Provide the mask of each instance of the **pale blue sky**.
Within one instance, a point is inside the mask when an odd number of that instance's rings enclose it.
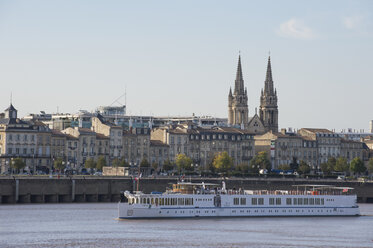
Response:
[[[13,103],[22,116],[40,111],[55,112],[58,105],[61,112],[75,112],[80,109],[93,110],[100,105],[109,105],[127,89],[128,114],[177,115],[213,115],[219,117],[227,117],[227,98],[229,87],[233,86],[239,50],[241,53],[244,78],[249,96],[249,112],[251,117],[259,103],[260,91],[264,83],[268,51],[271,55],[274,82],[279,96],[279,127],[324,127],[339,130],[343,128],[368,129],[368,121],[373,119],[372,106],[373,84],[372,80],[373,34],[373,1],[183,1],[0,1],[0,67],[1,97],[0,108],[5,109],[9,103],[10,92],[13,92]]]

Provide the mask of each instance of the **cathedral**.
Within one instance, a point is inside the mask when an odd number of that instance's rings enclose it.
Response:
[[[235,82],[234,91],[230,88],[228,98],[228,122],[229,126],[239,127],[253,133],[261,134],[269,131],[278,132],[278,115],[277,96],[277,92],[273,84],[270,56],[268,59],[267,69],[264,87],[261,91],[260,101],[259,116],[256,110],[254,116],[250,118],[249,116],[248,103],[247,89],[244,85],[241,62],[241,58],[239,55]]]

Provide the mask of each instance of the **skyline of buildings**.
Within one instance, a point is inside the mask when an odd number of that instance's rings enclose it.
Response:
[[[143,160],[149,161],[150,165],[157,164],[161,169],[166,161],[174,162],[178,154],[184,154],[190,157],[194,166],[200,170],[207,170],[216,154],[225,151],[232,157],[235,166],[243,164],[248,165],[253,157],[260,151],[266,151],[271,162],[272,170],[286,164],[306,162],[314,173],[318,172],[322,163],[327,162],[330,157],[344,157],[349,162],[356,157],[366,162],[372,157],[371,144],[373,133],[336,132],[323,128],[302,128],[298,130],[278,128],[279,107],[277,103],[277,92],[273,82],[270,56],[268,58],[266,79],[260,94],[261,103],[259,111],[249,118],[248,99],[242,72],[241,57],[239,55],[237,67],[234,90],[229,89],[227,118],[201,117],[196,116],[179,118],[175,117],[132,116],[126,114],[126,106],[99,106],[93,114],[84,110],[77,114],[49,114],[44,112],[29,115],[22,119],[18,117],[18,110],[11,104],[0,116],[0,164],[1,172],[6,172],[13,159],[19,157],[25,161],[27,171],[50,171],[56,158],[61,158],[69,169],[82,170],[87,160],[92,159],[97,161],[99,157],[103,157],[108,165],[112,165],[115,160],[125,160],[130,167],[138,167]]]
[[[231,87],[228,96],[228,113],[227,117],[209,116],[197,116],[193,111],[192,115],[170,115],[166,116],[144,115],[134,115],[128,114],[127,106],[119,101],[123,96],[126,97],[126,93],[117,98],[110,106],[98,106],[92,111],[83,110],[73,113],[58,113],[58,107],[56,113],[52,114],[42,110],[40,113],[31,113],[21,118],[26,120],[39,119],[49,123],[50,128],[64,129],[67,126],[84,126],[90,129],[89,119],[97,113],[99,113],[110,119],[113,123],[119,123],[129,127],[131,121],[133,126],[139,125],[139,127],[150,127],[173,123],[180,123],[187,120],[195,122],[201,122],[200,124],[224,126],[225,125],[238,127],[248,129],[255,133],[265,130],[279,130],[279,128],[294,129],[298,129],[303,128],[293,125],[286,127],[279,125],[279,118],[277,101],[277,89],[275,89],[272,77],[272,69],[270,55],[268,59],[264,85],[261,91],[260,100],[260,106],[255,108],[255,114],[249,118],[248,92],[244,82],[241,61],[241,55],[239,55],[233,93]],[[356,129],[350,126],[340,129],[340,133],[366,133],[373,132],[373,121],[370,119],[368,129]],[[59,127],[55,127],[54,124],[56,119],[60,119]],[[13,98],[11,93],[10,101],[12,104]],[[330,130],[337,130],[333,126]],[[72,119],[74,122],[65,121]],[[322,128],[320,124],[315,126]],[[84,123],[81,125],[79,121]]]

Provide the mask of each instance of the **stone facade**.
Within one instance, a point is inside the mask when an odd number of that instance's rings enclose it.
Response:
[[[277,169],[281,165],[288,165],[294,161],[300,162],[299,161],[300,156],[301,158],[303,142],[302,137],[295,135],[297,134],[284,132],[282,133],[270,131],[262,135],[255,136],[255,148],[257,153],[263,151],[267,152],[271,162],[272,169]]]
[[[128,131],[123,131],[124,157],[131,167],[138,166],[143,159],[149,161],[150,139],[150,130],[147,128],[132,128]]]
[[[168,160],[170,159],[169,154],[170,146],[166,144],[159,140],[150,140],[150,162],[151,164],[156,163],[158,164],[158,168],[160,169],[163,167],[164,161]]]
[[[341,139],[341,147],[340,152],[341,152],[340,156],[346,158],[348,163],[350,163],[353,159],[357,157],[366,162],[369,158],[369,152],[366,148],[366,145],[362,142],[349,140]]]
[[[85,128],[81,128],[77,127],[73,128],[70,127],[62,131],[63,133],[68,134],[72,136],[77,138],[78,145],[77,150],[77,165],[81,167],[84,167],[85,161],[88,159],[92,159],[96,160],[97,158],[96,143],[96,133],[89,129]]]
[[[357,157],[365,161],[367,161],[369,157],[369,148],[362,142],[341,139],[339,135],[327,129],[318,129],[304,128],[297,131],[298,133],[291,132],[289,133],[284,130],[280,133],[275,133],[270,131],[262,135],[255,136],[255,148],[257,152],[266,151],[272,163],[272,168],[277,169],[279,165],[286,164],[288,165],[294,161],[295,161],[299,164],[300,161],[304,161],[310,166],[312,171],[320,171],[320,164],[327,162],[330,157],[345,157],[349,163],[353,158]]]
[[[66,158],[66,149],[67,135],[58,130],[52,129],[51,132],[51,156],[54,158],[62,158],[65,162]]]
[[[50,146],[51,136],[51,132],[49,128],[40,122],[27,122],[23,121],[17,117],[17,111],[11,103],[10,107],[5,110],[4,118],[0,120],[0,165],[1,172],[9,171],[13,158],[21,157],[26,164],[24,171],[31,172],[38,170],[48,171],[51,167]]]
[[[97,159],[101,156],[105,158],[107,164],[110,164],[110,144],[109,146],[110,141],[110,137],[106,136],[102,134],[96,133],[96,151]]]
[[[79,138],[77,137],[72,136],[74,135],[65,134],[66,136],[66,144],[65,148],[66,152],[65,153],[67,157],[66,159],[71,168],[76,169],[80,168],[79,167],[78,160],[78,154],[80,157],[79,150],[80,150],[79,145]]]
[[[151,136],[152,140],[158,140],[170,146],[170,160],[174,162],[177,154],[184,154],[192,158],[194,166],[201,166],[204,170],[210,164],[217,153],[225,151],[234,159],[234,164],[248,163],[255,153],[254,140],[254,136],[253,134],[241,129],[224,127],[202,128],[196,126],[192,124],[184,124],[180,125],[164,127],[153,130]]]
[[[98,115],[96,117],[92,117],[92,129],[94,132],[102,134],[110,138],[109,145],[109,160],[112,161],[115,159],[121,159],[123,156],[123,128],[105,120],[100,114],[96,114]]]
[[[331,131],[327,129],[307,128],[303,128],[298,131],[298,133],[302,136],[308,137],[311,140],[316,141],[318,150],[318,166],[319,164],[327,162],[328,158],[333,157],[337,158],[337,157],[341,156],[341,140],[340,136]]]

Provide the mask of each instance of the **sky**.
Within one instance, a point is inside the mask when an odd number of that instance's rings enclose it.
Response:
[[[316,1],[285,0],[279,1],[199,1],[195,0],[181,1],[69,1],[8,1],[0,0],[0,109],[7,109],[12,94],[12,102],[22,116],[39,111],[73,113],[82,110],[94,111],[98,106],[111,105],[119,97],[118,103],[127,104],[127,114],[134,115],[176,116],[206,115],[227,118],[228,88],[233,87],[239,53],[241,54],[243,75],[248,92],[249,104],[249,116],[254,115],[264,83],[268,55],[270,51],[274,84],[277,89],[279,112],[279,128],[319,127],[340,130],[350,128],[367,131],[372,118],[373,72],[373,1],[346,1],[340,0]],[[126,91],[126,97],[121,97]]]

